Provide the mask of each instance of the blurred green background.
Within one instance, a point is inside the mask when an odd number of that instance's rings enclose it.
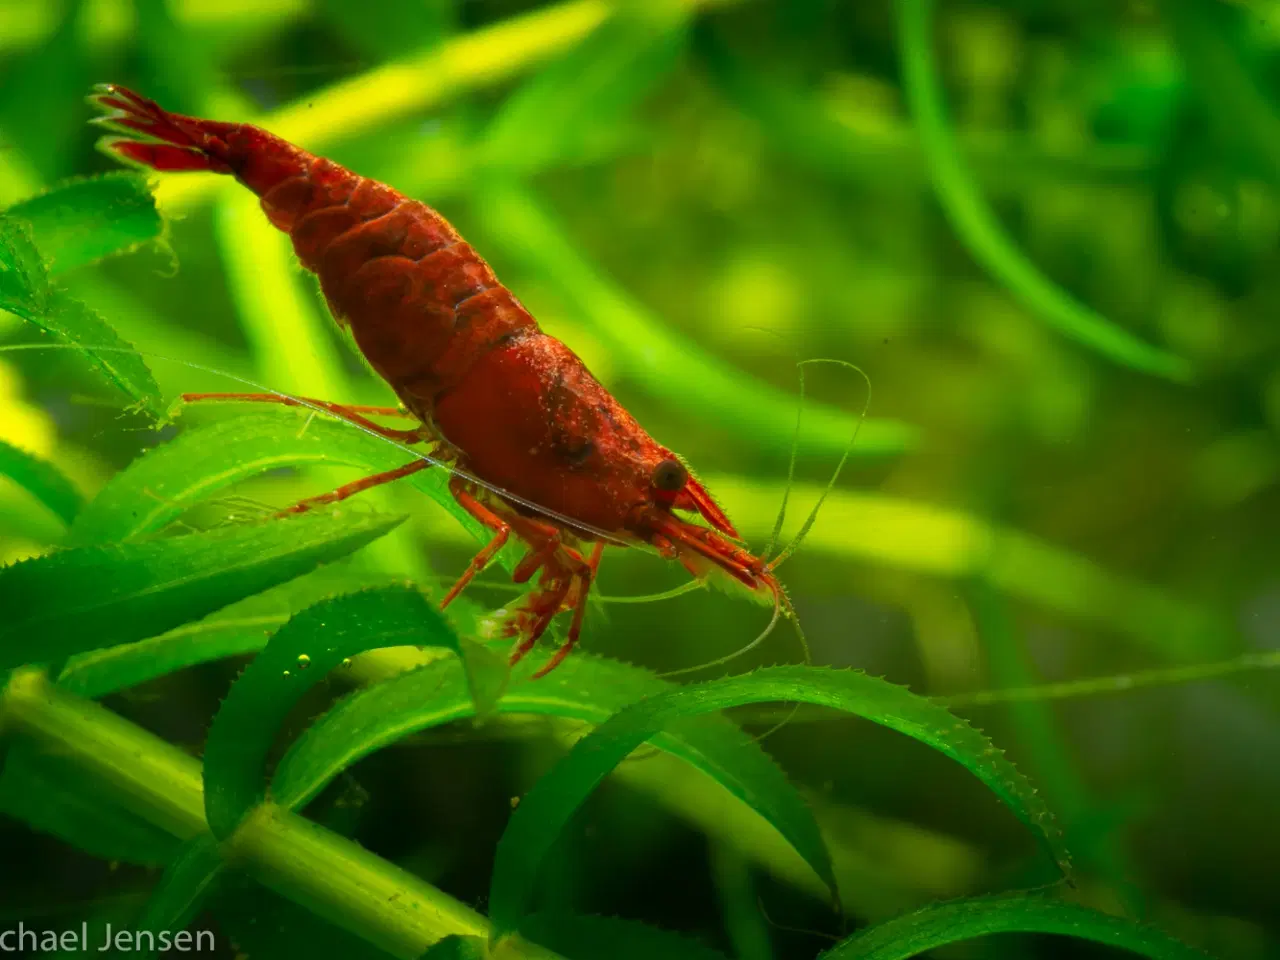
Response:
[[[803,358],[837,358],[862,367],[874,390],[848,466],[801,550],[780,569],[818,663],[858,667],[930,695],[949,696],[1039,784],[1078,858],[1080,901],[1149,920],[1223,957],[1280,957],[1280,676],[1280,460],[1280,3],[1239,1],[659,0],[541,4],[510,0],[1,0],[0,5],[0,206],[68,177],[106,171],[83,98],[95,81],[124,83],[180,112],[255,123],[439,207],[552,333],[567,342],[659,440],[688,458],[756,550],[766,543],[785,491]],[[67,285],[144,353],[165,392],[244,389],[231,377],[343,402],[394,402],[329,320],[315,284],[236,184],[200,175],[159,181],[168,243],[74,273]],[[837,860],[851,924],[881,920],[933,900],[1045,882],[1043,865],[1015,819],[958,766],[872,724],[802,712],[765,743],[813,800]],[[841,925],[797,866],[690,786],[654,801],[643,775],[611,781],[577,819],[544,896],[581,911],[641,918],[753,956],[811,957]],[[355,769],[353,829],[363,844],[467,901],[479,904],[509,805],[557,751],[547,738],[433,734],[368,759]],[[155,434],[64,351],[0,353],[0,438],[56,462],[88,492],[175,429]],[[768,614],[732,596],[700,591],[656,602],[591,610],[584,647],[662,671],[705,664],[750,642]],[[144,895],[155,875],[96,862],[0,819],[0,915],[65,916]],[[786,532],[794,533],[838,461],[865,399],[865,382],[839,366],[810,366]],[[473,545],[438,505],[408,490],[372,496],[414,511],[415,520],[356,559],[365,568],[437,585],[462,571]],[[107,700],[113,708],[195,752],[234,667],[222,664],[183,672]],[[39,554],[59,539],[59,523],[0,478],[0,562]],[[600,591],[614,597],[668,590],[685,578],[654,556],[609,552]],[[351,477],[331,469],[244,483],[224,516],[280,505]],[[1105,956],[1107,950],[1042,938],[1004,938],[950,949],[946,956]],[[787,627],[719,672],[801,657]],[[496,569],[469,596],[494,608],[510,595]],[[1051,685],[1016,702],[983,703],[982,691]],[[35,341],[16,318],[0,313],[4,344]],[[742,716],[763,733],[778,714]]]

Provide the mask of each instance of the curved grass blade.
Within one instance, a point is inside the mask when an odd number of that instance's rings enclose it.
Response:
[[[414,732],[472,716],[473,710],[460,667],[452,660],[441,660],[411,672],[396,676],[348,696],[299,736],[277,767],[270,790],[278,803],[296,810],[316,796],[334,777],[359,759]],[[653,745],[692,764],[744,802],[791,842],[829,888],[833,883],[827,852],[813,814],[770,757],[726,718],[713,717],[676,727],[654,736]],[[673,688],[644,670],[580,652],[534,683],[528,677],[551,656],[537,649],[512,672],[512,683],[494,708],[499,714],[536,714],[598,724],[625,705]]]
[[[132,348],[91,308],[50,283],[44,260],[32,239],[30,225],[24,220],[0,215],[0,309],[8,310],[47,334],[76,347],[105,380],[125,393],[142,409],[157,418],[161,411],[160,393],[151,372]]]
[[[8,476],[60,518],[68,525],[72,524],[83,505],[83,497],[75,487],[53,464],[8,443],[0,440],[0,475]]]
[[[80,544],[124,541],[162,528],[191,507],[235,483],[281,467],[313,465],[348,465],[371,473],[395,467],[418,455],[344,424],[302,409],[281,407],[265,412],[219,421],[186,430],[170,442],[154,448],[112,478],[84,509],[70,532],[70,542]],[[461,508],[448,490],[448,475],[444,470],[427,469],[400,481],[430,496],[482,544],[488,541],[492,534]],[[500,553],[498,560],[510,571],[521,556],[517,544]]]
[[[1023,776],[984,735],[937,704],[894,685],[861,673],[809,667],[788,666],[762,669],[746,676],[712,681],[647,698],[620,711],[582,740],[524,797],[511,818],[498,847],[491,884],[490,911],[496,937],[515,930],[529,910],[539,870],[556,837],[582,802],[631,751],[680,720],[736,706],[767,701],[794,701],[830,707],[858,715],[908,735],[954,759],[980,779],[1021,820],[1030,827],[1065,875],[1069,870],[1068,857],[1046,807]]]
[[[472,716],[473,711],[459,665],[445,659],[370,686],[345,698],[301,735],[280,762],[273,779],[272,792],[278,803],[296,810],[314,797],[340,772],[363,757],[414,732]],[[665,730],[652,737],[654,746],[690,763],[754,809],[772,829],[788,837],[826,885],[831,885],[831,870],[822,838],[811,811],[769,755],[732,723],[721,717],[704,717],[698,722]],[[533,714],[598,724],[629,703],[673,688],[640,668],[580,652],[534,683],[527,678],[552,655],[535,649],[513,670],[511,683],[494,710],[503,715]]]
[[[4,211],[5,215],[25,220],[31,227],[34,243],[47,261],[48,275],[55,276],[77,267],[97,262],[107,257],[131,252],[143,244],[161,237],[164,227],[146,178],[140,174],[124,170],[88,177],[62,181],[44,192],[15,204]]]
[[[92,700],[197,664],[257,652],[263,648],[271,634],[297,612],[324,599],[361,588],[391,585],[387,576],[346,569],[334,572],[322,567],[312,573],[220,609],[202,619],[180,626],[161,635],[132,643],[79,654],[69,660],[58,679],[59,687]]]
[[[1035,895],[1025,894],[974,898],[937,904],[877,925],[852,936],[820,956],[819,960],[906,960],[930,949],[996,933],[1035,933],[1058,934],[1127,950],[1157,960],[1206,960],[1206,955],[1155,929],[1068,902]]]
[[[739,371],[662,324],[590,263],[548,211],[529,190],[508,181],[494,181],[474,193],[474,203],[489,229],[489,238],[512,259],[549,280],[568,303],[572,304],[619,363],[654,395],[677,403],[680,410],[695,406],[704,420],[717,423],[752,443],[781,454],[789,450],[793,439],[795,398]],[[829,405],[812,402],[805,409],[806,428],[801,447],[813,452],[841,456],[858,422],[856,417]],[[902,453],[915,447],[919,439],[916,429],[902,422],[872,419],[863,421],[853,456],[870,457]]]
[[[938,89],[931,34],[933,0],[899,0],[897,8],[905,91],[930,165],[939,202],[960,237],[976,260],[1030,309],[1058,331],[1120,365],[1179,382],[1192,380],[1192,369],[1186,360],[1142,341],[1072,297],[1044,275],[1011,241],[976,187],[961,158],[948,126]]]
[[[150,867],[167,864],[179,850],[179,841],[169,832],[114,804],[102,802],[92,789],[92,781],[72,763],[30,741],[21,740],[13,742],[3,760],[3,771],[0,775],[0,812],[23,822],[36,831],[51,835],[96,858]]]
[[[1098,804],[1080,773],[1067,738],[1063,734],[1049,705],[1043,702],[1015,702],[1009,705],[1009,722],[1025,752],[1025,766],[1035,776],[1066,826],[1066,835],[1082,868],[1118,891],[1124,889],[1124,877],[1133,875],[1123,844],[1102,831],[1080,829],[1078,825],[1097,817]],[[1023,642],[1017,634],[1004,598],[984,579],[979,576],[962,585],[962,591],[984,649],[990,677],[997,688],[1024,688],[1036,685],[1036,676]],[[1133,907],[1131,898],[1121,902]]]
[[[681,935],[640,922],[615,917],[553,913],[541,913],[528,916],[521,923],[520,933],[524,938],[556,952],[569,960],[594,960],[605,957],[615,960],[648,960],[659,957],[669,960],[728,960],[723,953]]]
[[[365,591],[333,598],[304,609],[276,632],[263,650],[236,681],[213,722],[205,748],[204,769],[206,815],[211,831],[220,839],[230,835],[245,815],[266,798],[266,762],[276,731],[302,695],[349,658],[371,649],[409,645],[444,647],[455,651],[464,667],[470,707],[482,715],[490,710],[506,679],[506,666],[496,654],[473,642],[461,640],[440,612],[412,587],[402,586]]]
[[[0,624],[0,669],[31,663],[47,663],[80,652],[146,638],[205,615],[232,602],[298,576],[361,547],[399,525],[404,516],[354,516],[342,510],[135,544],[72,548],[0,568],[0,607],[7,614]]]

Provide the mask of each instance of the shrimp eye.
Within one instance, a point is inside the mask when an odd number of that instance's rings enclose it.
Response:
[[[654,488],[659,491],[667,493],[676,493],[684,487],[688,479],[687,469],[679,462],[673,459],[665,459],[657,464],[652,473],[651,481]]]

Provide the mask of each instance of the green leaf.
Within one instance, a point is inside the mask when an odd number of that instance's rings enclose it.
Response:
[[[1205,960],[1206,955],[1181,943],[1155,929],[1071,903],[1032,895],[1003,895],[939,903],[861,931],[820,956],[820,960],[905,960],[930,949],[996,933],[1036,933],[1059,934],[1124,949],[1158,960]]]
[[[59,341],[76,347],[105,381],[119,389],[154,417],[161,413],[160,393],[153,376],[132,346],[125,341],[94,311],[62,290],[50,285],[43,259],[33,243],[29,224],[23,220],[0,215],[0,309],[8,310]]]
[[[91,177],[67,180],[34,197],[22,201],[5,211],[6,215],[24,220],[30,224],[35,244],[46,260],[49,274],[54,275],[116,255],[126,253],[162,236],[163,224],[146,178],[141,174],[119,171]]]
[[[323,567],[311,573],[225,607],[200,620],[183,625],[158,636],[133,643],[78,654],[70,660],[58,678],[59,687],[86,698],[97,698],[197,664],[256,652],[264,647],[270,635],[295,613],[323,599],[358,588],[389,585],[391,577],[348,569],[331,570]]]
[[[343,510],[134,544],[72,548],[0,568],[0,606],[7,614],[0,626],[0,669],[27,663],[47,663],[75,653],[128,642],[160,633],[352,552],[399,525],[404,516],[355,516]]]
[[[159,389],[150,370],[132,345],[120,337],[94,309],[59,289],[53,289],[47,310],[42,316],[32,315],[22,317],[59,341],[77,347],[101,378],[127,395],[146,413],[157,418],[163,413],[163,407]]]
[[[937,196],[954,229],[976,261],[1046,323],[1068,337],[1120,365],[1179,382],[1188,382],[1193,376],[1187,360],[1146,343],[1076,299],[1043,274],[1033,262],[1015,246],[976,187],[953,140],[939,92],[932,37],[933,0],[901,0],[897,5],[901,58],[904,74],[904,87],[932,172]]]
[[[376,648],[414,645],[449,648],[458,654],[467,675],[470,701],[481,714],[489,710],[506,680],[506,667],[494,653],[472,642],[460,640],[442,614],[413,587],[402,586],[363,591],[322,601],[297,614],[273,636],[264,649],[237,680],[212,723],[205,749],[204,775],[206,814],[211,831],[218,837],[226,837],[266,795],[266,762],[275,734],[298,699],[349,658]]]
[[[615,917],[577,915],[562,913],[540,913],[525,917],[519,926],[522,936],[571,960],[594,960],[605,957],[615,960],[648,960],[659,957],[669,960],[727,960],[724,954],[686,937],[639,922]]]
[[[18,740],[10,746],[0,774],[0,812],[25,823],[34,830],[51,835],[97,858],[145,866],[158,866],[169,862],[178,851],[179,843],[170,833],[139,816],[110,803],[103,803],[94,790],[94,780],[72,761],[42,748],[30,740]]]
[[[540,866],[560,831],[588,795],[631,751],[678,720],[749,703],[779,701],[813,703],[859,715],[910,736],[958,761],[988,786],[1037,835],[1064,873],[1069,869],[1067,856],[1050,825],[1051,816],[1028,782],[980,732],[935,703],[885,681],[857,672],[795,666],[766,668],[749,675],[707,682],[648,698],[622,710],[582,740],[520,801],[499,844],[491,883],[490,914],[497,934],[515,930],[530,906]],[[788,824],[775,824],[835,891],[825,850],[815,858],[805,837],[792,833]],[[742,798],[755,805],[750,792]]]
[[[151,957],[161,949],[160,938],[165,932],[171,935],[186,929],[204,907],[207,900],[216,891],[223,873],[224,859],[217,842],[209,834],[202,834],[186,842],[178,855],[167,867],[145,905],[134,929],[155,933],[157,940],[157,950],[138,949],[143,957]]]
[[[281,407],[264,412],[219,421],[184,431],[172,441],[151,450],[112,478],[85,508],[70,532],[70,543],[87,544],[126,540],[160,529],[194,505],[237,482],[282,467],[313,465],[348,465],[373,473],[397,466],[419,455],[341,422],[303,410]],[[448,473],[430,468],[399,481],[429,495],[481,543],[487,543],[492,534],[459,506],[448,489]],[[499,560],[511,570],[519,557],[519,545],[500,553]]]
[[[345,768],[372,752],[413,732],[473,716],[461,669],[455,661],[445,660],[393,677],[346,697],[301,735],[281,761],[273,778],[272,792],[279,803],[296,809],[310,800]],[[750,805],[772,827],[789,838],[827,884],[832,882],[826,851],[811,811],[770,757],[737,727],[722,717],[705,717],[656,734],[652,745],[690,763]],[[641,669],[580,652],[534,683],[528,677],[553,654],[535,649],[512,673],[511,683],[495,708],[501,714],[539,714],[598,724],[629,703],[673,688]]]
[[[0,441],[0,475],[8,476],[69,525],[73,522],[83,503],[82,496],[72,483],[52,464],[4,441]]]
[[[46,309],[50,295],[48,277],[44,262],[32,239],[30,226],[24,222],[0,215],[0,309],[4,309],[25,317],[26,313],[43,314]]]

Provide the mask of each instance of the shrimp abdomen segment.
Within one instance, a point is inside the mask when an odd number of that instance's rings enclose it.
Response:
[[[453,386],[491,345],[509,334],[536,325],[534,319],[500,283],[490,267],[441,215],[426,205],[319,158],[306,171],[277,185],[261,199],[271,221],[289,233],[301,262],[317,275],[327,302],[338,321],[349,326],[363,354],[410,408],[428,416],[437,395]]]
[[[302,264],[317,275],[335,318],[349,326],[366,357],[411,409],[427,418],[437,395],[460,381],[477,358],[503,337],[537,323],[501,285],[488,265],[439,213],[381,183],[362,177],[331,161],[316,156],[254,125],[204,120],[166,111],[153,101],[115,85],[103,85],[91,99],[109,113],[101,121],[127,136],[103,142],[111,152],[132,162],[166,170],[202,170],[232,174],[257,195],[270,222],[289,235]]]

